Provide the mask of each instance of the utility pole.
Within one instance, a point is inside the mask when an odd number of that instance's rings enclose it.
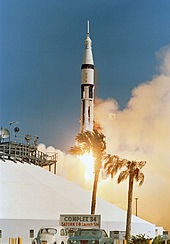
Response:
[[[137,209],[138,205],[137,204],[138,198],[135,198],[136,202],[136,217],[138,213],[138,207]]]

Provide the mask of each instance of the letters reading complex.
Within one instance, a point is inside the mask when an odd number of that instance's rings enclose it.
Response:
[[[87,227],[100,228],[100,216],[60,216],[60,223],[62,226],[69,227]]]

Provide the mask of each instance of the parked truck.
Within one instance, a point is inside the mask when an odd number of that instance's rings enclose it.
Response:
[[[113,239],[108,237],[108,236],[105,230],[101,229],[78,229],[74,236],[70,237],[68,240],[68,244],[101,244],[113,244]]]

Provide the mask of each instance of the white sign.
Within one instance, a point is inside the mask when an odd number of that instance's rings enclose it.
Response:
[[[101,218],[101,216],[99,215],[60,215],[60,225],[65,227],[68,228],[100,228]]]

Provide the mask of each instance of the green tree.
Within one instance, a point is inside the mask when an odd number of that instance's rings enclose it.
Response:
[[[94,178],[92,194],[91,207],[91,214],[95,214],[96,202],[97,189],[100,172],[102,168],[104,160],[105,161],[112,161],[116,162],[119,159],[118,156],[114,156],[108,155],[106,153],[106,143],[104,134],[97,131],[98,130],[93,130],[92,132],[88,131],[78,133],[78,134],[75,139],[76,145],[76,146],[70,148],[70,153],[76,155],[83,155],[84,153],[88,153],[92,152],[94,159],[95,159],[94,164]]]
[[[141,161],[139,162],[135,161],[131,161],[124,159],[120,160],[120,159],[116,161],[119,162],[119,169],[117,163],[114,163],[114,161],[107,162],[104,167],[106,168],[106,171],[108,175],[110,174],[112,178],[117,173],[120,168],[125,167],[125,169],[119,173],[118,180],[117,179],[118,184],[125,180],[129,177],[128,199],[127,217],[126,224],[126,240],[130,241],[131,227],[132,208],[132,204],[133,190],[134,180],[136,180],[139,184],[140,187],[143,184],[144,180],[144,175],[141,170],[145,165],[146,163],[145,161]]]

